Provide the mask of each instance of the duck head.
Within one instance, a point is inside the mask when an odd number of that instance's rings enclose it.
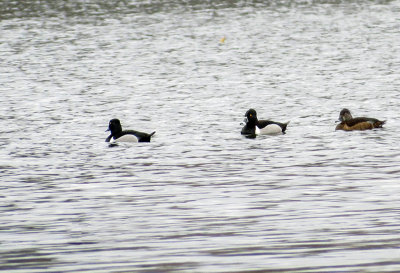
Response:
[[[347,109],[345,108],[341,110],[339,117],[339,121],[342,122],[347,121],[353,118],[350,111]]]
[[[257,124],[258,120],[256,111],[254,109],[250,109],[245,113],[245,117],[244,122],[247,124],[251,125],[253,124]]]
[[[112,134],[114,134],[118,133],[122,131],[122,127],[120,122],[119,119],[114,119],[110,120],[108,128],[106,131],[111,131]]]

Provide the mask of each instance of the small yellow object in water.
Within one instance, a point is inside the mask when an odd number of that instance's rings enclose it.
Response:
[[[224,37],[223,36],[220,40],[220,43],[224,43],[226,38]]]

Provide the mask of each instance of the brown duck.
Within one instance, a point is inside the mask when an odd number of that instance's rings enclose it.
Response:
[[[377,128],[382,128],[386,121],[381,121],[377,119],[373,118],[363,117],[359,117],[353,118],[349,110],[345,108],[340,112],[339,119],[340,123],[336,126],[336,130],[343,130],[347,131],[358,130],[367,130]]]

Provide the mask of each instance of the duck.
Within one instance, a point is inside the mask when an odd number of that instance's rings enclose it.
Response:
[[[335,130],[353,131],[354,130],[367,130],[377,128],[382,128],[386,121],[382,121],[374,118],[362,117],[357,117],[353,118],[351,113],[347,108],[343,108],[345,109],[342,109],[339,115],[339,121],[340,123],[336,126]]]
[[[245,125],[241,130],[241,134],[253,137],[257,135],[267,135],[284,134],[288,125],[290,121],[284,123],[267,120],[258,120],[256,110],[250,109],[245,113],[245,117],[244,121]]]
[[[108,128],[105,132],[109,131],[112,133],[106,138],[105,142],[150,142],[151,138],[155,133],[155,131],[151,133],[150,134],[133,130],[122,130],[122,127],[119,119],[110,119]]]

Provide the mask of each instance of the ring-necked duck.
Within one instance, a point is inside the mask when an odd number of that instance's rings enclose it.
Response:
[[[108,129],[105,131],[111,131],[111,134],[106,138],[105,142],[110,142],[111,140],[121,142],[150,142],[151,137],[156,133],[154,132],[153,132],[149,134],[146,133],[133,130],[122,130],[121,122],[117,119],[112,119],[109,123]]]
[[[365,130],[377,128],[382,128],[386,121],[381,121],[377,119],[373,118],[363,117],[359,117],[353,118],[349,110],[345,108],[341,110],[339,117],[340,124],[337,125],[335,130],[343,130],[347,131],[358,130]]]
[[[276,122],[268,120],[258,120],[256,111],[253,109],[249,109],[245,114],[245,121],[244,119],[245,125],[241,130],[241,134],[249,136],[263,135],[267,134],[270,135],[282,133],[285,133],[286,128],[289,123],[289,122],[284,123]]]

